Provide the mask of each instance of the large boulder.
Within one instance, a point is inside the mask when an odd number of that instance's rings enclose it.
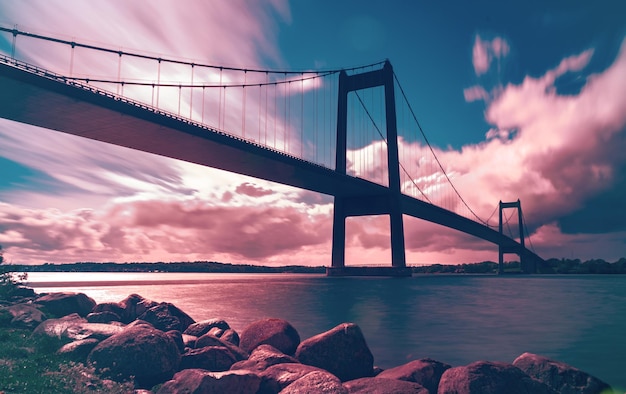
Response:
[[[142,325],[135,325],[99,343],[91,352],[88,357],[88,362],[95,367],[97,371],[118,381],[134,377],[137,384],[141,387],[150,387],[170,379],[178,368],[180,361],[179,351],[173,339],[162,331]]]
[[[513,365],[519,368],[528,375],[533,378],[548,385],[553,389],[560,393],[567,394],[598,394],[612,389],[608,384],[597,378],[565,363],[549,359],[542,356],[530,353],[524,353],[514,360]]]
[[[333,394],[348,394],[348,390],[344,388],[341,381],[333,375],[325,371],[312,371],[292,383],[279,392],[283,394],[320,393]]]
[[[125,313],[125,309],[119,303],[115,302],[105,302],[96,305],[93,309],[91,313],[102,313],[107,312],[112,313],[117,316],[121,318]]]
[[[382,371],[377,377],[380,378],[393,379],[418,383],[425,388],[432,394],[436,394],[438,389],[439,384],[441,377],[445,371],[451,367],[450,365],[434,360],[427,358],[425,359],[415,360],[399,366]]]
[[[240,338],[238,334],[235,330],[231,329],[228,329],[223,331],[221,335],[218,337],[224,341],[229,342],[235,345],[235,346],[239,346],[240,344]]]
[[[275,318],[268,318],[256,321],[247,326],[242,332],[240,336],[240,347],[247,352],[250,353],[253,349],[262,344],[268,344],[288,355],[293,355],[300,343],[300,336],[294,327],[288,322],[284,320]]]
[[[164,302],[151,307],[137,318],[151,323],[154,327],[163,331],[178,330],[176,331],[184,332],[189,326],[195,322],[191,317],[171,303]]]
[[[556,394],[556,392],[546,385],[533,379],[518,368],[513,365],[499,362],[477,361],[466,366],[454,367],[445,371],[441,378],[438,390],[438,394]]]
[[[195,348],[200,348],[210,346],[219,346],[228,348],[233,354],[236,358],[236,361],[240,361],[248,358],[248,354],[243,350],[237,346],[229,342],[223,340],[212,335],[207,333],[195,341]]]
[[[122,327],[114,325],[98,323],[89,323],[87,320],[75,313],[56,319],[49,319],[44,321],[35,328],[32,335],[45,335],[53,337],[75,340],[79,340],[91,338],[101,340],[112,336],[124,330]]]
[[[55,316],[60,317],[75,313],[84,317],[92,311],[96,304],[94,300],[83,293],[61,292],[45,294],[34,301],[40,305],[41,305],[51,314]]]
[[[122,322],[127,324],[133,321],[143,314],[149,309],[157,305],[157,303],[153,301],[147,299],[137,294],[131,294],[117,304],[122,310],[121,314],[118,313],[122,319]],[[114,312],[116,310],[110,310]]]
[[[12,318],[10,322],[11,326],[22,328],[33,329],[43,322],[47,318],[46,315],[32,304],[19,303],[21,304],[18,304],[7,306],[6,309],[10,314]]]
[[[343,323],[330,330],[305,340],[298,346],[295,356],[301,363],[315,366],[328,371],[344,381],[373,376],[373,356],[359,327],[353,323]]]
[[[369,394],[385,394],[389,393],[406,394],[429,394],[429,390],[418,383],[400,380],[375,377],[370,377],[368,378],[361,378],[345,382],[343,386],[346,388],[348,393]]]
[[[187,393],[191,394],[212,393],[247,394],[254,394],[258,392],[261,378],[255,374],[244,370],[237,371],[217,372],[212,372],[200,369],[186,369],[179,372],[174,375],[173,379],[163,384],[156,394],[178,394]]]
[[[102,323],[121,322],[120,316],[113,312],[107,311],[101,312],[95,312],[89,313],[86,317],[87,321],[93,323]]]
[[[100,341],[94,338],[88,338],[90,339],[77,340],[66,344],[61,347],[57,352],[58,354],[62,354],[67,356],[75,360],[84,362],[89,354],[93,349]]]
[[[212,329],[217,327],[223,330],[227,330],[231,328],[226,321],[222,319],[215,318],[193,323],[187,327],[183,334],[199,337],[207,333]]]
[[[247,360],[239,361],[231,366],[231,370],[244,369],[254,371],[262,371],[273,365],[284,363],[296,363],[299,361],[293,357],[286,355],[270,345],[265,344],[259,346],[254,349]]]
[[[179,369],[202,369],[210,371],[219,372],[229,370],[232,365],[236,362],[235,356],[228,348],[220,346],[209,346],[201,348],[189,350],[182,355]]]
[[[259,393],[278,393],[291,384],[304,376],[314,371],[323,372],[328,372],[319,368],[298,363],[282,363],[271,366],[259,373],[262,379]]]

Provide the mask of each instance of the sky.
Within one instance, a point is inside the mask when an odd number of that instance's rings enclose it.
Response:
[[[0,25],[87,43],[233,67],[307,70],[344,68],[389,59],[423,128],[463,197],[480,216],[487,217],[499,201],[521,201],[534,250],[543,257],[617,260],[626,254],[626,96],[626,3],[619,1],[529,1],[512,5],[505,2],[479,1],[471,2],[275,0],[261,2],[238,0],[129,2],[125,1],[89,2],[73,0],[0,0]],[[24,264],[59,263],[82,261],[207,261],[276,265],[330,265],[333,199],[302,190],[109,145],[1,119],[0,124],[0,240],[7,262]],[[455,264],[497,259],[497,246],[449,229],[412,218],[404,218],[408,264]],[[382,217],[348,219],[347,264],[390,264],[388,218]],[[68,60],[66,51],[22,46],[18,36],[17,51],[39,66],[53,68]],[[11,34],[0,34],[0,51],[11,54]],[[97,59],[86,60],[90,67],[98,69]]]

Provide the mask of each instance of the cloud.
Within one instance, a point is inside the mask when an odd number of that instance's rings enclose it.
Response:
[[[466,102],[471,102],[479,100],[488,101],[490,97],[488,92],[481,86],[477,85],[464,89],[464,97]]]
[[[482,40],[480,36],[476,34],[472,52],[472,61],[475,72],[477,76],[484,74],[489,70],[491,62],[495,59],[498,60],[507,56],[511,50],[506,40],[500,37],[496,37],[492,40]]]
[[[271,190],[266,189],[247,182],[246,182],[239,185],[235,190],[236,193],[247,195],[253,197],[261,197],[273,194],[274,192]]]
[[[617,173],[626,167],[626,158],[622,155],[626,148],[626,66],[626,39],[617,57],[607,69],[589,77],[578,94],[560,95],[554,87],[555,79],[564,73],[581,71],[593,56],[593,49],[565,58],[554,68],[537,77],[528,76],[519,84],[506,84],[487,104],[485,118],[493,126],[486,134],[486,140],[478,144],[465,146],[460,150],[434,148],[446,171],[469,206],[484,220],[490,216],[499,201],[515,201],[520,198],[530,232],[543,233],[535,244],[547,253],[556,253],[556,248],[550,246],[549,237],[579,243],[585,239],[612,247],[606,252],[612,256],[625,253],[624,245],[617,242],[600,243],[600,237],[588,233],[608,233],[625,230],[624,226],[616,227],[614,221],[603,223],[593,218],[605,218],[606,207],[597,203],[598,197],[609,192],[617,196],[625,180]],[[399,138],[401,159],[415,181],[433,202],[466,215],[472,216],[456,198],[437,166],[428,164],[428,150],[418,142],[409,142]],[[461,233],[440,229],[424,231],[425,225],[418,221],[407,226],[407,247],[414,251],[447,250],[476,250],[486,248]],[[567,231],[581,234],[573,238],[564,233],[560,220],[581,210],[586,212],[567,222]],[[368,174],[376,174],[385,170],[378,161],[362,166],[368,169]],[[363,246],[376,244],[372,238],[361,237]],[[370,229],[369,234],[378,234],[384,226],[380,222],[377,230]],[[378,141],[362,149],[376,151]],[[594,223],[586,223],[579,218],[587,218]],[[357,157],[359,150],[351,153],[350,157]],[[364,155],[375,159],[378,155]],[[412,153],[403,157],[402,152]]]

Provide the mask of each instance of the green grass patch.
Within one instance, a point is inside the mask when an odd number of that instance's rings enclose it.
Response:
[[[31,330],[0,327],[0,392],[11,393],[111,393],[126,393],[134,391],[132,383],[121,384],[108,380],[99,378],[91,367],[72,361],[68,357],[55,353],[64,344],[61,340],[44,336],[31,336]]]

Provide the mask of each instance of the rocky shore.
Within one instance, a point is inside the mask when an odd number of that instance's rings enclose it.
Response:
[[[296,329],[286,320],[269,318],[252,322],[238,334],[223,318],[217,318],[198,322],[171,303],[148,300],[134,293],[120,301],[99,304],[83,293],[61,293],[35,294],[31,289],[21,288],[10,301],[0,306],[0,313],[9,317],[8,324],[14,327],[33,329],[31,334],[61,338],[66,342],[58,351],[92,367],[103,377],[117,381],[133,381],[136,394],[211,393],[417,393],[421,394],[484,393],[581,393],[589,394],[613,392],[608,384],[572,366],[531,353],[524,353],[510,363],[479,361],[463,366],[453,366],[430,358],[417,359],[390,369],[383,370],[375,366],[374,358],[359,327],[352,323],[343,323],[311,338],[301,339]]]

